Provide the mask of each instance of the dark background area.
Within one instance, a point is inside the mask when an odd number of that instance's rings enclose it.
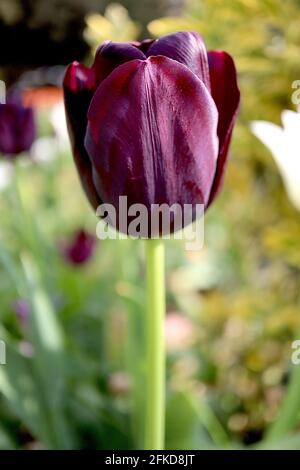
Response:
[[[103,13],[109,1],[105,0],[22,0],[0,0],[0,41],[1,45],[0,62],[6,82],[11,83],[25,70],[46,65],[66,64],[75,59],[82,61],[90,49],[83,38],[83,32],[85,25],[85,15],[91,12]],[[179,14],[183,6],[184,0],[129,0],[120,2],[129,10],[130,16],[143,26],[142,36],[146,36],[146,24],[153,19],[168,14]]]

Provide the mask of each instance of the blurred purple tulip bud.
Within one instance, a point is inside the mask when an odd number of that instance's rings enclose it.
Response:
[[[61,246],[61,252],[63,256],[70,264],[77,265],[84,264],[88,262],[93,254],[95,249],[96,241],[95,236],[91,234],[84,230],[76,231],[69,242],[64,242]]]
[[[33,109],[23,105],[19,95],[14,94],[7,97],[7,102],[4,104],[0,103],[0,153],[9,158],[17,157],[20,153],[29,151],[36,137],[36,127]]]
[[[22,327],[23,326],[27,324],[28,318],[30,314],[30,305],[27,299],[18,299],[13,302],[12,307]]]

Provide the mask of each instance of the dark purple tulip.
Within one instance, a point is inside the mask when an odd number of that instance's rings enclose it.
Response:
[[[69,242],[62,244],[61,248],[61,252],[64,257],[70,264],[77,265],[83,264],[89,261],[89,260],[93,254],[95,247],[95,243],[96,241],[95,236],[89,233],[84,230],[78,230],[73,236]]]
[[[36,129],[33,108],[25,107],[22,103],[20,97],[14,95],[7,98],[7,103],[3,104],[0,104],[0,153],[11,158],[18,156],[20,153],[28,151],[35,140],[36,134]]]
[[[93,66],[88,68],[76,62],[68,66],[64,82],[65,103],[68,125],[75,161],[84,188],[94,209],[103,202],[112,204],[117,210],[119,196],[127,196],[129,205],[142,202],[149,210],[153,204],[200,204],[207,208],[219,191],[223,178],[230,140],[239,104],[240,97],[234,63],[227,53],[220,51],[207,52],[203,41],[198,33],[180,32],[162,37],[155,41],[148,40],[141,43],[115,43],[107,41],[98,48]]]

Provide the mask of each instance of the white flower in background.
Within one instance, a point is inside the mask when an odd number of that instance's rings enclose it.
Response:
[[[54,106],[51,111],[50,119],[56,136],[59,142],[60,147],[64,148],[67,145],[69,145],[69,140],[66,122],[65,110],[63,102],[60,102],[60,103]]]
[[[287,110],[282,112],[282,120],[283,128],[270,122],[262,121],[253,121],[251,124],[251,129],[255,136],[259,138],[270,150],[277,164],[283,179],[286,190],[291,201],[300,212],[300,143],[299,139],[300,133],[300,113]]]
[[[33,144],[30,152],[32,160],[36,162],[41,163],[48,162],[56,158],[60,151],[64,151],[69,145],[68,131],[67,130],[65,112],[63,102],[61,102],[51,108],[50,115],[50,121],[54,131],[54,136],[39,137]]]
[[[0,191],[2,191],[7,187],[8,187],[12,179],[13,171],[13,166],[11,162],[4,161],[0,161]]]
[[[41,163],[46,163],[51,161],[56,158],[59,151],[59,145],[56,137],[41,137],[36,139],[32,146],[30,150],[30,154],[31,158],[34,162]],[[24,164],[31,164],[30,160],[24,160]]]

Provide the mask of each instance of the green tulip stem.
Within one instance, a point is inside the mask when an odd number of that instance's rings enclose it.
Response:
[[[165,438],[165,342],[164,330],[166,304],[165,303],[165,263],[164,244],[161,239],[149,239],[145,241],[146,247],[147,281],[147,330],[146,334],[147,344],[147,370],[146,411],[145,449],[150,450],[163,450]]]

